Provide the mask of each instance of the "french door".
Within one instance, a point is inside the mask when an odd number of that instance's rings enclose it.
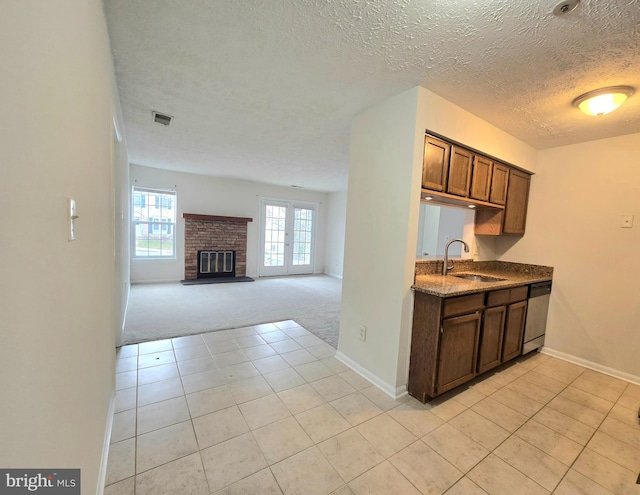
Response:
[[[313,273],[315,230],[317,208],[315,204],[301,203],[263,199],[261,203],[261,235],[260,276],[270,276]]]

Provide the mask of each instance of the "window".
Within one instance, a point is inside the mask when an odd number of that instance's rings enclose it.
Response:
[[[148,258],[176,258],[175,234],[176,214],[176,193],[172,191],[158,190],[134,186],[132,195],[133,199],[132,218],[133,258],[143,259]]]

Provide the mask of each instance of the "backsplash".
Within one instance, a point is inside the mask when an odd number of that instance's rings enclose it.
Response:
[[[546,277],[552,277],[553,273],[553,267],[501,261],[476,261],[469,259],[455,259],[450,261],[453,265],[453,269],[448,273],[460,273],[464,272],[483,273],[494,275],[505,274],[513,274]],[[426,275],[434,275],[441,274],[443,269],[443,260],[418,260],[415,266],[415,276]]]

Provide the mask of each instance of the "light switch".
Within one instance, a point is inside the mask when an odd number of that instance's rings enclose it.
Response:
[[[623,215],[621,218],[620,228],[632,228],[633,226],[633,216],[631,215]]]
[[[76,201],[72,198],[68,198],[68,207],[69,223],[68,242],[75,240],[75,219],[77,219]]]

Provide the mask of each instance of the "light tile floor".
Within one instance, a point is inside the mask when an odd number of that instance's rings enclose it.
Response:
[[[638,422],[640,387],[542,354],[529,355],[425,405],[408,396],[396,402],[334,358],[335,350],[292,321],[274,323],[127,346],[117,350],[116,403],[108,465],[105,495],[180,494],[380,494],[515,495],[519,494],[598,495],[640,494],[636,481],[640,467],[640,429]]]

